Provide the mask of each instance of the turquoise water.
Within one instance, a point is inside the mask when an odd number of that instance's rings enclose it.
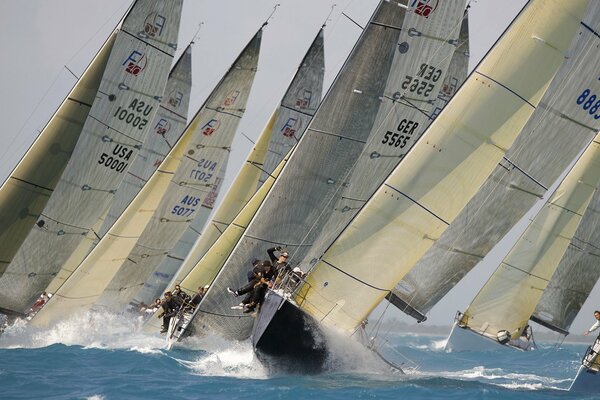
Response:
[[[162,350],[164,339],[158,336],[136,333],[137,324],[114,316],[85,314],[46,330],[33,330],[17,327],[9,329],[0,339],[0,399],[92,399],[96,400],[129,399],[261,399],[433,399],[576,399],[600,397],[576,395],[565,391],[577,371],[580,359],[586,348],[585,344],[564,344],[560,347],[542,343],[543,348],[529,353],[510,351],[499,347],[497,351],[476,353],[447,353],[442,350],[444,338],[396,333],[387,337],[389,347],[383,349],[390,359],[419,368],[404,376],[394,373],[352,341],[336,339],[328,372],[313,376],[292,375],[266,371],[254,357],[249,342],[237,343],[210,336],[192,340],[185,347],[169,351]]]

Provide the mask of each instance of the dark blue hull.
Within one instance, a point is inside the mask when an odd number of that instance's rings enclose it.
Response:
[[[324,337],[315,320],[293,304],[274,292],[269,290],[254,323],[252,338],[253,347],[259,359],[273,372],[279,371],[297,373],[317,373],[323,371],[328,353]]]

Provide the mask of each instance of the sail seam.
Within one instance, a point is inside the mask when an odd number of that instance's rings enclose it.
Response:
[[[393,187],[386,183],[384,183],[384,185],[395,191],[405,197],[412,202],[423,209],[442,222],[447,225],[451,225],[443,219],[432,211],[412,198],[406,194]]]
[[[536,109],[536,106],[531,103],[526,99],[513,90],[507,86],[492,78],[478,71],[474,72],[494,82],[505,89],[519,98],[524,102],[528,104],[534,109]]]
[[[521,272],[529,276],[537,278],[544,281],[549,282],[550,280],[531,273],[513,265],[503,261],[502,264]]]
[[[89,117],[93,119],[100,124],[103,125],[109,129],[123,136],[140,144],[143,144],[143,141],[128,135],[118,130],[102,121],[90,114]]]
[[[40,214],[40,218],[43,217],[47,218],[47,219],[51,220],[56,223],[65,226],[73,228],[81,229],[87,231],[88,231],[92,228],[80,227],[82,226],[73,225],[66,223],[60,221],[49,216],[44,214]]]
[[[212,108],[207,106],[206,109],[214,111],[218,113],[220,113],[232,116],[237,118],[240,119],[243,117],[238,115],[231,113],[233,112],[224,111],[224,109],[218,107],[216,108]]]
[[[402,31],[402,29],[398,27],[382,23],[374,21],[373,21],[369,24],[371,25],[380,26],[386,28],[390,28],[398,31]]]
[[[349,140],[364,144],[366,144],[366,140],[360,140],[353,138],[333,133],[313,128],[308,128],[307,131],[313,131],[317,133],[321,133],[327,135]]]
[[[125,30],[121,30],[121,32],[122,32],[149,46],[157,50],[171,58],[175,57],[174,56],[165,51],[158,47],[144,40],[142,40],[136,35],[129,32]]]
[[[184,116],[168,108],[167,108],[161,104],[162,105],[159,105],[160,108],[174,115],[175,115],[180,118],[184,121],[187,121],[187,118]]]
[[[70,97],[68,97],[67,100],[77,103],[77,104],[87,106],[89,108],[93,107],[92,106],[90,103],[84,102],[74,98]]]
[[[8,178],[10,178],[14,180],[22,182],[35,187],[38,188],[46,190],[50,192],[53,192],[53,189],[48,188],[40,185],[34,184],[36,183],[31,182],[15,177],[12,176]]]
[[[287,243],[280,241],[272,241],[268,239],[265,239],[250,235],[246,234],[243,236],[252,239],[270,243],[275,244],[290,246],[297,247],[303,247],[312,246],[312,242],[311,244],[298,243],[300,244]]]
[[[505,156],[502,158],[506,161],[528,178],[545,190],[548,190],[548,188],[528,173],[521,168],[516,164]]]
[[[330,263],[322,259],[321,260],[322,262],[327,265],[331,267],[345,275],[363,284],[364,285],[380,291],[385,292],[391,293],[392,292],[388,289],[383,289],[372,285],[348,273],[344,271]]]
[[[592,28],[584,22],[582,21],[581,20],[580,24],[590,31],[593,34],[597,37],[600,38],[600,34],[597,32]]]
[[[300,114],[301,114],[305,115],[309,117],[313,117],[314,115],[314,113],[312,114],[305,112],[299,110],[295,108],[281,104],[280,107],[286,109],[297,112]]]

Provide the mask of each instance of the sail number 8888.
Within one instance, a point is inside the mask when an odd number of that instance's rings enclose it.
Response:
[[[591,90],[589,89],[585,89],[580,96],[576,100],[577,104],[583,106],[581,107],[591,115],[593,115],[595,119],[600,119],[600,114],[596,114],[600,109],[600,101],[594,93],[590,96]]]

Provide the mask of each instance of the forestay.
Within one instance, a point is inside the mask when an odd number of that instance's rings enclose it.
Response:
[[[97,93],[73,153],[53,193],[33,230],[28,235],[0,281],[0,307],[22,313],[26,311],[42,290],[46,288],[56,273],[92,227],[108,208],[116,190],[144,140],[162,97],[176,45],[182,4],[182,0],[137,0],[125,19],[117,36]]]
[[[600,181],[600,136],[597,136],[528,227],[471,303],[461,318],[460,324],[495,338],[498,332],[502,330],[508,331],[514,340],[519,338],[528,324],[528,321],[568,246],[594,193],[598,189]]]
[[[563,60],[563,55],[575,34],[585,7],[585,2],[533,1],[524,11],[481,63],[411,151],[341,235],[325,253],[310,274],[303,291],[296,300],[306,312],[327,325],[351,332],[361,324],[372,310],[404,276],[439,237],[481,186],[508,149],[533,112]]]
[[[183,157],[173,177],[170,185],[149,223],[141,233],[137,242],[126,258],[106,289],[99,304],[117,311],[132,300],[137,292],[177,243],[190,224],[198,215],[206,198],[213,190],[221,166],[226,163],[237,128],[244,113],[257,68],[262,34],[262,26],[243,50],[193,119],[184,132],[185,139],[188,143]]]
[[[598,4],[592,3],[587,10],[584,18],[559,70],[542,100],[508,152],[501,160],[480,190],[441,237],[396,287],[393,293],[398,306],[419,320],[485,256],[491,249],[545,193],[594,136],[600,126],[575,100],[592,80],[582,80],[581,77],[594,77],[600,56],[595,50],[599,39],[594,33],[599,26]],[[600,93],[600,86],[593,82],[591,88]]]

